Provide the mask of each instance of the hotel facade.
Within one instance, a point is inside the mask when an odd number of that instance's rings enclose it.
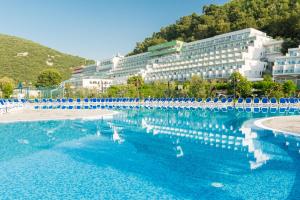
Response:
[[[241,30],[224,34],[201,40],[188,43],[180,41],[172,41],[149,47],[147,52],[131,56],[124,56],[118,55],[111,58],[100,61],[95,65],[88,66],[79,71],[75,70],[71,79],[66,82],[72,83],[79,82],[84,79],[112,80],[111,84],[121,84],[126,83],[127,79],[132,76],[140,75],[144,78],[145,82],[162,81],[184,81],[190,79],[193,75],[197,75],[205,79],[228,79],[233,72],[239,72],[249,80],[254,81],[261,80],[263,72],[270,67],[270,62],[274,62],[276,56],[281,56],[280,52],[282,41],[273,39],[262,32],[252,28]]]
[[[282,82],[287,81],[285,80],[290,80],[294,81],[298,88],[300,88],[300,46],[297,48],[293,48],[288,50],[288,53],[284,56],[276,57],[273,69],[273,76],[275,80],[275,81]]]

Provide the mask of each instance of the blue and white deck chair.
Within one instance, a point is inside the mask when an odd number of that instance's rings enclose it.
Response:
[[[214,98],[213,102],[214,104],[218,104],[219,102],[219,98]]]
[[[97,98],[97,106],[96,104],[97,109],[101,109],[101,99],[99,98]]]
[[[247,104],[251,104],[252,102],[252,98],[246,98],[245,103]]]
[[[270,100],[270,113],[277,113],[278,107],[278,103],[276,98],[272,97]]]
[[[97,109],[97,99],[95,98],[91,98],[90,101],[91,105],[90,103],[90,108],[94,110]]]
[[[256,98],[253,99],[253,104],[259,104],[260,103],[260,99],[256,97]]]
[[[88,104],[89,103],[89,99],[88,98],[84,98],[84,100],[83,100],[85,104]]]
[[[43,98],[42,101],[42,103],[47,103],[47,99]]]
[[[272,97],[270,100],[271,106],[275,106],[276,105],[277,107],[277,103],[278,103],[276,98]]]
[[[228,107],[227,105],[227,110],[231,111],[232,109],[233,111],[233,99],[232,98],[228,98],[227,101]]]
[[[56,99],[55,102],[55,109],[60,109],[61,107],[61,99]]]
[[[294,98],[291,98],[289,99],[288,112],[293,114],[294,113],[297,111],[297,107],[296,104],[298,103],[298,99]]]
[[[252,110],[252,99],[250,98],[246,98],[245,103],[245,111],[247,112],[251,112]]]
[[[79,98],[76,99],[76,104],[75,108],[79,110],[80,108],[81,110],[81,99]]]
[[[260,111],[260,104],[259,106],[260,102],[260,99],[256,97],[256,98],[253,99],[253,109],[254,113],[259,113]]]
[[[207,98],[205,101],[205,105],[204,103],[205,108],[210,109],[211,109],[211,98]]]
[[[68,104],[67,109],[72,109],[75,107],[73,106],[74,100],[71,98],[68,99]]]
[[[243,112],[244,110],[244,99],[242,98],[238,98],[236,105],[236,110],[237,108],[238,112]]]
[[[280,98],[279,101],[279,113],[285,113],[286,112],[288,107],[287,106],[287,102],[285,98]]]
[[[238,98],[237,104],[243,104],[244,100],[243,98]]]
[[[268,113],[269,107],[270,107],[269,100],[269,99],[264,97],[264,99],[263,97],[261,101],[262,103],[261,112],[264,113]]]
[[[222,98],[221,101],[221,111],[226,112],[227,112],[227,105],[226,102],[227,104],[227,99],[226,98]]]

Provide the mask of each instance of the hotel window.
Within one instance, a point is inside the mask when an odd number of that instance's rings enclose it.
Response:
[[[293,51],[290,51],[290,56],[297,56],[297,52]]]

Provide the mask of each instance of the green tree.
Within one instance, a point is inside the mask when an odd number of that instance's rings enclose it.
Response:
[[[134,97],[140,96],[140,91],[143,85],[144,85],[144,81],[142,77],[143,76],[133,76],[129,78],[128,78],[127,82],[128,86],[129,97],[131,97],[136,93],[138,94]]]
[[[237,86],[237,90],[239,95],[244,98],[248,97],[252,95],[252,86],[251,82],[250,82],[245,78],[243,79],[239,82],[238,82]]]
[[[215,80],[211,80],[213,81],[207,82],[205,89],[206,87],[206,96],[209,97],[214,97],[216,96],[216,92],[217,88],[216,89],[217,82]]]
[[[192,77],[190,81],[189,88],[189,89],[188,93],[190,97],[201,98],[205,98],[206,96],[206,88],[207,82],[202,79],[201,77],[195,75],[193,76]]]
[[[237,96],[238,97],[248,97],[252,95],[252,86],[251,82],[250,82],[238,72],[233,72],[235,73],[232,73],[229,79],[228,86],[228,91],[230,94],[234,94],[235,91]]]
[[[126,96],[128,87],[125,85],[114,85],[110,87],[109,87],[106,92],[105,96],[110,97],[124,97]]]
[[[14,86],[14,80],[10,78],[6,77],[4,77],[0,79],[0,89],[2,93],[2,96],[5,98],[11,98],[9,97],[13,94]]]
[[[139,89],[138,89],[132,86],[134,85],[130,84],[128,86],[127,84],[127,89],[125,95],[126,97],[133,98],[140,97],[140,94]]]
[[[160,81],[156,81],[153,83],[153,87],[154,97],[157,98],[161,98],[166,97],[168,88],[168,84],[166,82]]]
[[[58,86],[62,81],[62,77],[59,71],[55,69],[47,69],[43,71],[42,71],[37,78],[36,87],[41,88],[39,87],[46,88],[50,88]]]
[[[270,97],[274,97],[279,98],[284,96],[282,85],[273,81],[271,76],[269,75],[265,75],[263,80],[261,81],[255,82],[253,85],[253,89],[254,87],[257,91],[258,95],[263,96]]]
[[[289,80],[287,81],[285,81],[282,86],[283,87],[283,91],[285,95],[285,96],[289,97],[294,96],[297,89],[297,87],[295,83],[293,81]]]
[[[133,76],[129,78],[128,77],[127,84],[131,84],[138,88],[140,88],[142,85],[143,87],[144,81],[142,77],[143,76]]]
[[[141,91],[140,94],[142,98],[146,98],[155,96],[154,95],[153,86],[152,84],[145,84],[141,87]]]
[[[282,97],[284,97],[283,88],[282,90],[282,85],[280,83],[274,82],[272,83],[270,88],[271,88],[266,94],[266,96],[270,97],[274,97],[278,99]]]
[[[73,89],[72,89],[70,84],[68,82],[67,85],[66,83],[64,87],[65,97],[69,98],[73,98],[74,97],[74,93],[73,95],[74,92]]]

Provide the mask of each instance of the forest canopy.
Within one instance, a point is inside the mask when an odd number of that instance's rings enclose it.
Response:
[[[154,45],[173,40],[180,40],[185,42],[189,42],[215,36],[221,34],[251,27],[265,32],[271,37],[284,39],[284,42],[282,52],[286,53],[288,48],[297,47],[300,43],[300,0],[233,0],[223,5],[216,5],[212,4],[203,7],[203,14],[198,14],[194,13],[191,15],[182,17],[174,24],[164,27],[158,32],[153,33],[151,37],[145,38],[145,40],[138,43],[133,51],[127,55],[132,55],[144,52],[146,52],[148,47]]]

